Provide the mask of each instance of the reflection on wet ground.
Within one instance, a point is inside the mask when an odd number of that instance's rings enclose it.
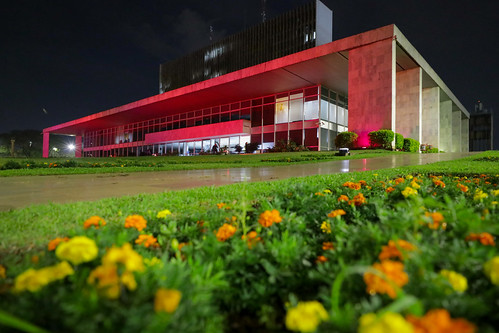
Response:
[[[451,160],[468,156],[472,153],[446,153],[444,154],[402,154],[376,158],[334,161],[309,164],[252,168],[211,169],[205,170],[173,171],[147,172],[140,173],[68,175],[58,176],[29,176],[0,178],[0,211],[19,208],[34,204],[40,204],[54,202],[90,201],[108,197],[113,197],[143,193],[151,193],[213,185],[217,186],[243,182],[254,182],[308,176],[381,169],[412,165],[420,165],[434,162]]]

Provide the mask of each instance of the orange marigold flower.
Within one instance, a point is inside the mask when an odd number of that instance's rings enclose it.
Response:
[[[157,238],[151,235],[142,234],[138,236],[138,237],[135,241],[136,244],[143,245],[147,248],[151,247],[158,248],[159,246],[159,244],[157,242]]]
[[[441,188],[445,188],[445,186],[446,186],[444,182],[439,179],[434,178],[433,181],[433,183],[435,186],[436,187],[440,186]]]
[[[478,234],[476,233],[471,233],[471,234],[467,236],[465,240],[472,241],[478,240],[481,244],[488,246],[495,246],[495,243],[494,238],[491,234],[486,232],[483,232]]]
[[[440,225],[440,223],[444,221],[444,218],[442,214],[438,212],[425,212],[425,216],[430,217],[431,217],[432,221],[432,222],[428,224],[428,227],[431,229],[438,229]],[[442,223],[442,229],[446,230],[446,223]]]
[[[411,315],[407,315],[406,319],[413,327],[415,333],[445,333],[449,332],[456,333],[472,333],[476,331],[475,325],[462,318],[452,319],[446,309],[434,309],[429,311],[422,317],[418,317]]]
[[[146,228],[147,222],[141,215],[131,215],[126,218],[125,223],[125,228],[135,228],[139,231],[141,231]]]
[[[349,200],[348,196],[344,195],[340,195],[340,197],[336,200],[339,202],[344,201],[348,202]]]
[[[394,191],[396,189],[394,188],[390,186],[391,187],[386,188],[385,192],[388,193],[390,193]]]
[[[395,185],[397,185],[401,183],[405,182],[405,179],[400,177],[394,180],[395,181]]]
[[[313,195],[320,196],[326,196],[321,192],[315,192],[315,194]]]
[[[358,183],[362,186],[367,186],[367,182],[363,180],[360,180]]]
[[[465,193],[468,192],[468,188],[469,190],[468,186],[460,184],[459,182],[457,185],[457,186],[461,191]]]
[[[366,199],[362,193],[357,193],[359,194],[355,195],[353,199],[348,202],[350,205],[354,204],[355,206],[359,206],[365,203],[366,203]]]
[[[399,262],[387,260],[384,260],[380,263],[376,263],[371,266],[373,270],[379,271],[379,274],[367,272],[363,277],[366,284],[366,291],[371,294],[379,293],[382,294],[387,294],[392,298],[396,298],[396,287],[401,287],[408,283],[409,279],[408,275],[403,271],[404,265]]]
[[[48,249],[48,251],[54,251],[60,243],[69,241],[69,238],[67,237],[62,238],[58,237],[49,242],[47,247]]]
[[[222,209],[222,208],[226,207],[226,204],[222,202],[223,203],[218,203],[217,206],[218,209]]]
[[[86,220],[83,225],[84,229],[87,229],[93,226],[97,229],[102,226],[105,226],[106,224],[105,220],[102,218],[98,216],[92,216]]]
[[[218,229],[218,230],[216,234],[217,239],[222,242],[233,236],[236,231],[236,227],[232,225],[225,223]]]
[[[347,213],[342,209],[337,209],[332,211],[327,215],[327,216],[331,218],[336,218],[334,217],[344,215]]]
[[[393,258],[398,258],[401,260],[405,259],[403,253],[399,250],[401,249],[405,251],[403,252],[409,251],[413,251],[417,249],[414,245],[404,240],[398,240],[396,241],[390,240],[387,246],[382,246],[382,251],[379,255],[379,259],[382,260]]]
[[[260,214],[260,216],[258,222],[264,227],[269,227],[274,223],[279,223],[282,221],[282,217],[280,215],[279,211],[275,209],[271,210],[273,211],[266,210],[264,213]]]
[[[321,255],[319,255],[316,260],[317,263],[323,263],[328,261],[328,260],[325,256]]]
[[[322,247],[322,248],[324,251],[329,250],[333,250],[334,248],[334,246],[332,242],[323,242]]]
[[[258,235],[256,231],[251,231],[246,235],[242,235],[241,238],[242,240],[246,240],[247,241],[247,245],[249,249],[252,249],[257,243],[261,241],[261,237],[258,237]]]

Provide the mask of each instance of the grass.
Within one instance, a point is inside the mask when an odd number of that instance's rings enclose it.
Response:
[[[275,166],[279,165],[300,164],[349,159],[359,159],[385,156],[395,154],[409,154],[409,153],[381,150],[354,150],[349,157],[334,156],[334,152],[304,152],[237,155],[213,155],[191,156],[186,157],[180,156],[144,157],[112,158],[100,158],[68,159],[64,158],[34,159],[22,159],[0,158],[0,177],[36,175],[56,175],[79,174],[112,173],[156,171],[205,169],[243,167]],[[16,163],[15,168],[4,169],[12,162]]]
[[[380,323],[437,327],[447,324],[446,331],[458,331],[450,326],[470,329],[476,326],[481,332],[494,332],[499,324],[497,311],[499,264],[499,250],[493,239],[499,235],[498,203],[499,195],[499,152],[487,152],[459,160],[419,166],[323,176],[315,176],[260,183],[248,183],[68,204],[41,205],[0,213],[0,259],[7,273],[0,271],[0,309],[0,324],[28,328],[30,323],[51,331],[98,332],[160,332],[164,331],[203,332],[282,332],[286,330],[331,332],[381,331]],[[97,247],[93,255],[85,244],[61,243],[55,253],[46,250],[50,239],[82,236]],[[137,213],[148,221],[145,230],[128,229],[124,222]],[[83,227],[83,222],[93,214],[105,218],[106,224],[96,229]],[[159,247],[145,247],[140,238],[153,236]],[[447,314],[453,319],[435,322]],[[156,215],[167,208],[172,214]],[[400,325],[394,331],[405,332]],[[348,201],[337,200],[346,195]],[[60,269],[66,259],[66,269]],[[14,284],[18,290],[10,293]],[[314,311],[303,311],[310,306]]]

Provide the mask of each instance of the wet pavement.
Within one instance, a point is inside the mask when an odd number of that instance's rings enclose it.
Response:
[[[142,172],[111,174],[96,174],[41,176],[0,177],[0,211],[20,208],[35,204],[43,204],[52,202],[61,203],[79,201],[90,201],[110,197],[117,197],[127,195],[135,195],[141,193],[152,193],[213,185],[217,186],[245,182],[252,182],[265,181],[297,177],[382,169],[413,165],[421,165],[434,162],[452,160],[468,156],[473,153],[446,153],[442,154],[404,154],[365,159],[334,161],[308,164],[268,167],[240,168],[176,171]]]

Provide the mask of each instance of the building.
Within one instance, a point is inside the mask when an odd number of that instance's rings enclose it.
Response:
[[[389,129],[444,151],[468,151],[468,137],[469,113],[435,72],[394,24],[338,40],[332,41],[332,11],[319,1],[315,0],[309,4],[218,42],[183,58],[161,65],[160,70],[160,93],[151,97],[44,129],[44,156],[49,157],[49,134],[75,135],[76,139],[76,156],[137,156],[143,154],[172,154],[189,155],[209,151],[214,144],[234,150],[237,144],[243,146],[247,143],[259,143],[261,149],[270,148],[281,140],[307,146],[311,150],[335,150],[334,139],[339,132],[350,130],[359,134],[358,146],[368,146],[368,132],[380,129]]]
[[[484,151],[493,149],[493,112],[483,107],[483,103],[479,101],[475,104],[474,111],[470,113],[469,128],[469,151]]]

